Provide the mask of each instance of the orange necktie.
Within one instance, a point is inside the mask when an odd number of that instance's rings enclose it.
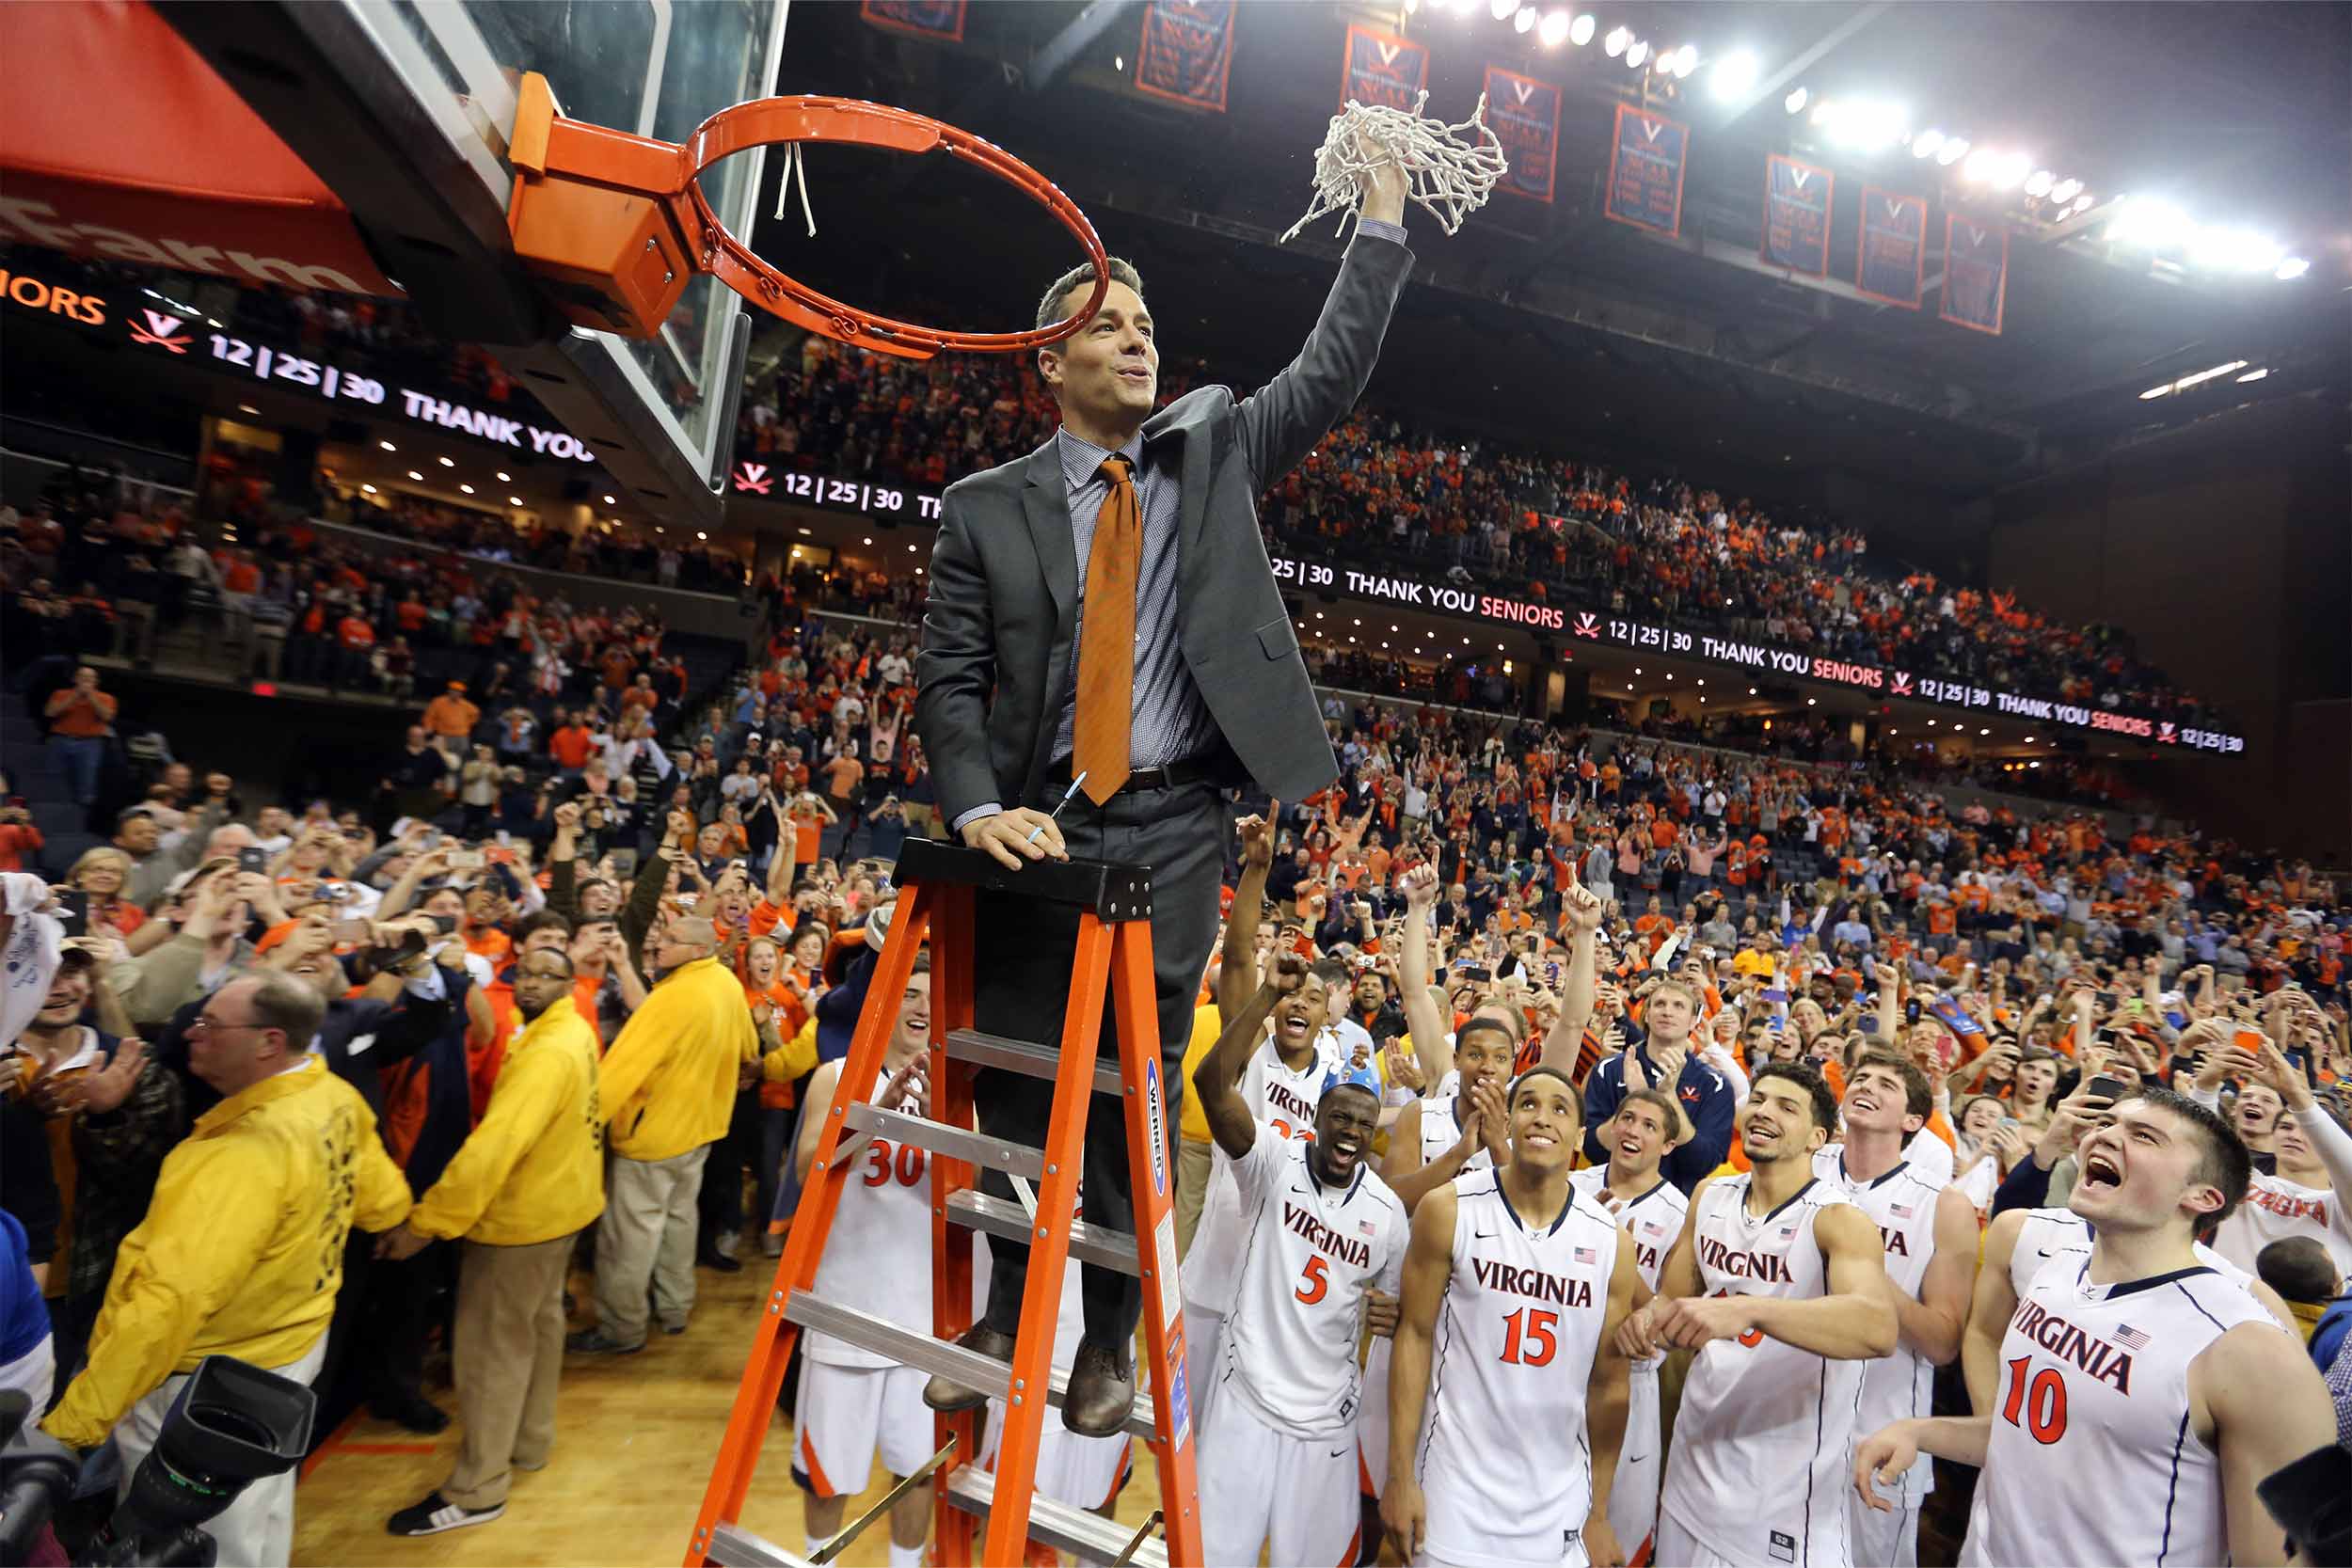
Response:
[[[1083,794],[1100,806],[1127,781],[1130,771],[1136,576],[1139,562],[1141,517],[1129,458],[1114,453],[1097,470],[1108,477],[1109,488],[1098,514],[1089,551],[1073,730],[1073,769],[1084,775]]]

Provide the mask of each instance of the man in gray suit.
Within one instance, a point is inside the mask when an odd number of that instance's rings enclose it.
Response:
[[[1031,456],[965,479],[946,490],[930,570],[915,714],[944,818],[961,840],[1012,867],[1071,854],[1151,866],[1159,1035],[1171,1132],[1197,990],[1218,927],[1221,877],[1231,826],[1224,792],[1249,780],[1276,799],[1301,800],[1335,778],[1336,763],[1258,529],[1255,498],[1283,478],[1350,409],[1366,383],[1412,260],[1402,228],[1405,176],[1391,166],[1375,174],[1331,294],[1296,360],[1258,392],[1238,401],[1225,386],[1200,388],[1154,415],[1159,352],[1136,272],[1121,261],[1096,315],[1037,359],[1063,416],[1059,433]],[[977,925],[977,1027],[1032,1041],[1060,1037],[1077,915],[982,893]],[[1134,1397],[1127,1354],[1141,1307],[1137,1280],[1091,1266],[1082,1271],[1085,1325],[1064,1407],[1065,1425],[1086,1436],[1115,1433]],[[1122,1117],[1110,1106],[1089,1118],[1083,1182],[1086,1219],[1107,1229],[1133,1229]],[[981,1129],[1035,1147],[1045,1138],[1051,1085],[989,1070],[975,1085]],[[965,1345],[1009,1361],[1020,1314],[1027,1249],[993,1241],[990,1302]],[[1040,326],[1064,319],[1092,292],[1092,270],[1082,266],[1054,281],[1039,306]],[[980,1392],[936,1377],[925,1394],[935,1409],[976,1408]],[[1047,815],[1079,772],[1085,781],[1057,824]],[[1009,1199],[1009,1182],[991,1170],[982,1184]]]

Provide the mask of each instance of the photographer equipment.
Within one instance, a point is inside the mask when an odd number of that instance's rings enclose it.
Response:
[[[230,1357],[214,1354],[203,1359],[178,1395],[111,1520],[82,1559],[101,1564],[213,1564],[217,1544],[199,1527],[223,1513],[251,1481],[291,1470],[307,1449],[317,1401],[311,1388]],[[21,1562],[58,1505],[71,1496],[81,1465],[72,1450],[29,1423],[29,1403],[20,1392],[0,1396],[0,1562]]]

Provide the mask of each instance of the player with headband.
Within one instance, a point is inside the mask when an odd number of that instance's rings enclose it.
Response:
[[[1198,1457],[1204,1559],[1217,1564],[1254,1563],[1264,1547],[1276,1562],[1349,1563],[1357,1558],[1359,1524],[1355,1422],[1361,1386],[1357,1352],[1369,1315],[1375,1332],[1392,1330],[1397,1284],[1409,1234],[1406,1208],[1367,1163],[1383,1107],[1380,1081],[1369,1065],[1346,1064],[1326,1072],[1310,1139],[1290,1138],[1259,1122],[1236,1088],[1266,1022],[1290,999],[1313,989],[1306,963],[1284,954],[1194,1073],[1194,1083],[1214,1138],[1227,1160],[1238,1200],[1239,1277],[1211,1389],[1202,1390]]]

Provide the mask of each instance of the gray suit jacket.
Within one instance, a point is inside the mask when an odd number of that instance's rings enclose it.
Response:
[[[1414,258],[1403,244],[1360,233],[1351,245],[1320,317],[1295,361],[1257,392],[1238,401],[1225,386],[1205,387],[1174,402],[1143,426],[1147,441],[1165,433],[1181,441],[1178,594],[1181,653],[1232,754],[1233,783],[1248,777],[1275,798],[1296,800],[1321,788],[1337,774],[1333,753],[1257,526],[1256,497],[1294,468],[1356,402],[1376,360],[1388,322]],[[1078,599],[1077,568],[1066,486],[1053,441],[1026,458],[969,477],[947,488],[930,566],[915,712],[945,821],[993,800],[1011,809],[1040,793],[1069,678]]]

